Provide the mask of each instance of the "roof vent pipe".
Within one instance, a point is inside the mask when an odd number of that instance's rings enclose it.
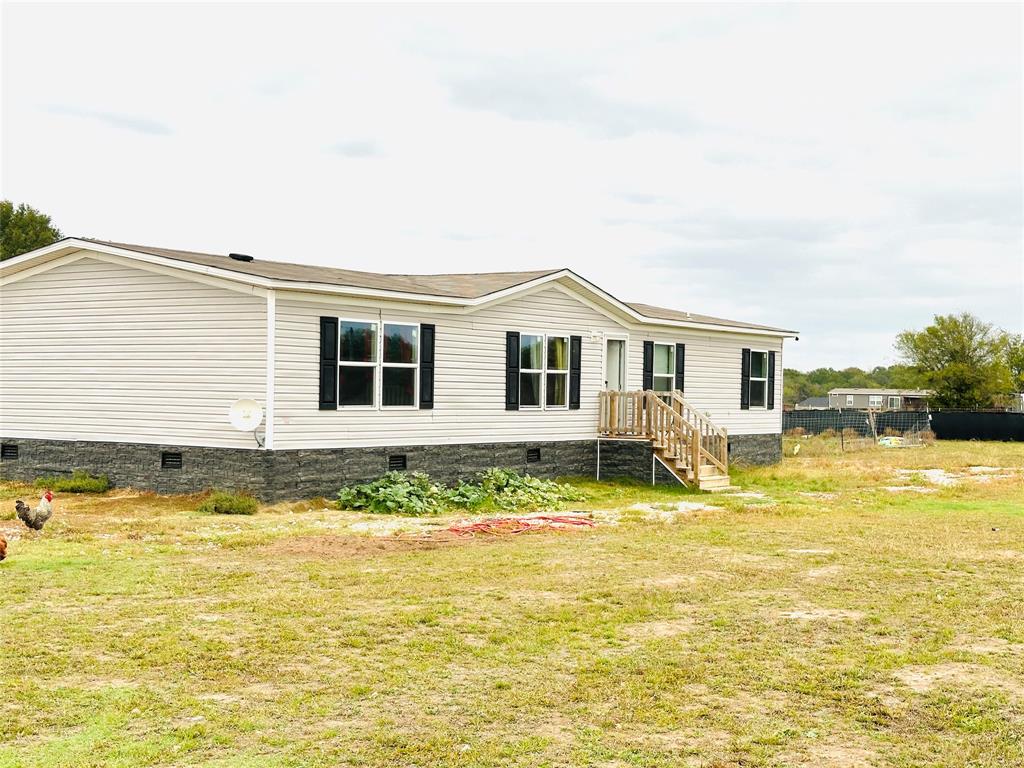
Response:
[[[250,262],[254,261],[254,257],[245,254],[237,253],[229,253],[229,258],[237,261],[244,262]]]

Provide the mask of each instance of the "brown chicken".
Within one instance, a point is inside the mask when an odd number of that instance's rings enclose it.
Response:
[[[45,524],[50,518],[53,512],[52,504],[53,494],[48,490],[46,490],[36,508],[31,508],[21,500],[16,501],[16,507],[17,517],[31,529],[38,531],[42,529]]]
[[[6,539],[2,536],[0,536],[0,561],[2,561],[6,558],[7,544]]]

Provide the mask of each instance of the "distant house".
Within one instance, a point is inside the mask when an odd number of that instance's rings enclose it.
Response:
[[[829,408],[844,408],[890,410],[926,410],[927,400],[932,393],[926,390],[870,388],[838,388],[828,391]]]
[[[795,410],[824,410],[830,408],[830,398],[826,396],[807,397],[795,405]]]

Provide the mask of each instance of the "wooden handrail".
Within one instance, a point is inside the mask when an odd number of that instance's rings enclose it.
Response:
[[[670,394],[672,402],[683,414],[684,419],[693,424],[700,437],[701,453],[724,472],[728,472],[728,438],[727,431],[717,425],[705,414],[696,409],[692,404],[688,402],[679,390],[673,390]]]
[[[650,390],[630,391],[602,391],[599,395],[599,432],[606,436],[650,439],[655,447],[692,472],[693,479],[699,482],[701,467],[706,461],[727,474],[728,468],[728,438],[726,430],[719,427],[684,398],[680,391],[661,393]]]

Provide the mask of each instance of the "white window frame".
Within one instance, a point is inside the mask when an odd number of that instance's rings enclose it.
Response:
[[[419,406],[419,391],[420,381],[419,370],[421,359],[421,323],[402,321],[388,321],[382,319],[380,324],[378,358],[380,370],[378,375],[379,381],[378,389],[379,391],[378,402],[380,410],[417,410]],[[416,363],[385,363],[383,355],[383,350],[385,334],[383,328],[388,325],[393,326],[399,326],[416,329]],[[383,405],[383,376],[384,368],[405,368],[414,369],[414,396],[412,405]]]
[[[543,396],[542,403],[545,410],[568,410],[570,396],[569,389],[569,374],[571,366],[571,338],[569,334],[545,334],[544,343],[544,353]],[[548,406],[547,401],[547,379],[549,374],[562,375],[565,381],[565,404]],[[564,370],[556,369],[550,369],[548,365],[549,339],[563,339],[565,343],[567,365]]]
[[[520,399],[519,410],[536,411],[542,410],[553,411],[568,411],[570,398],[569,387],[569,374],[571,367],[571,337],[570,333],[552,332],[545,332],[533,330],[520,330],[519,369],[519,375]],[[522,356],[522,340],[523,336],[534,336],[542,338],[541,368],[521,368]],[[568,366],[564,371],[555,369],[549,371],[547,366],[548,360],[548,338],[561,338],[566,341],[568,356]],[[549,373],[564,374],[566,379],[566,405],[547,406],[547,375]],[[540,374],[539,405],[523,405],[521,397],[521,377],[523,373],[532,374]]]
[[[653,360],[652,363],[652,385],[653,391],[660,393],[669,393],[674,390],[676,363],[675,357],[676,353],[676,344],[672,343],[654,342],[654,359],[657,359],[657,349],[659,346],[664,347],[668,347],[670,352],[670,372],[667,374],[659,374],[653,371]],[[665,390],[659,390],[656,385],[656,381],[659,377],[663,379],[669,377],[671,386]]]
[[[336,355],[338,367],[360,367],[379,368],[381,349],[380,337],[382,324],[379,318],[373,319],[368,318],[338,317],[339,322]],[[354,361],[343,361],[340,356],[340,346],[342,335],[341,325],[345,323],[358,323],[369,324],[375,326],[376,344],[375,354],[376,360],[372,362]],[[340,369],[336,375],[336,397],[338,410],[376,410],[379,401],[380,377],[378,372],[374,371],[373,382],[373,403],[361,405],[342,405],[340,399],[340,381],[341,377]]]
[[[901,406],[901,396],[894,396],[890,395],[887,400],[889,409],[899,410]]]
[[[852,395],[846,395],[846,407],[852,407],[854,404],[854,396]]]
[[[422,332],[421,323],[398,320],[387,320],[383,318],[370,318],[338,317],[339,326],[336,353],[338,366],[374,368],[373,381],[373,403],[363,405],[342,405],[340,401],[340,369],[337,374],[336,395],[339,410],[418,410],[420,379],[419,372],[422,351],[421,346]],[[341,325],[347,323],[358,323],[374,325],[376,337],[375,350],[375,358],[374,362],[352,361],[343,361],[340,356],[340,346],[342,335]],[[417,329],[416,363],[385,363],[383,359],[384,329],[386,325],[394,326],[413,327]],[[385,367],[414,369],[414,396],[412,405],[383,405],[383,371]]]
[[[748,382],[748,401],[750,409],[762,409],[767,410],[768,396],[768,376],[769,372],[768,368],[770,359],[768,350],[751,350],[750,369],[750,374]],[[752,384],[756,381],[764,381],[764,402],[760,405],[754,405],[752,397]],[[764,354],[764,377],[757,377],[753,376],[753,354]]]
[[[884,400],[882,395],[869,395],[868,400],[868,404],[869,408],[882,408]]]

